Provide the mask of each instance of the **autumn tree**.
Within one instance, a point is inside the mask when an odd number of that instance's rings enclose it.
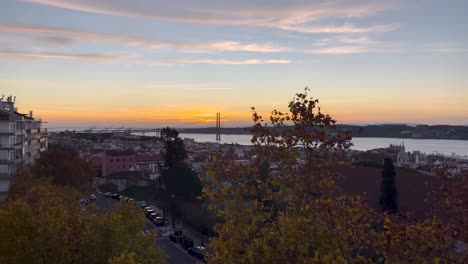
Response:
[[[216,236],[209,241],[213,252],[209,259],[210,263],[433,263],[439,262],[462,263],[459,256],[453,253],[454,240],[443,222],[436,218],[419,221],[413,221],[399,215],[389,215],[371,210],[362,197],[343,194],[334,184],[344,176],[337,173],[336,166],[346,163],[344,156],[351,145],[351,136],[349,132],[336,129],[334,119],[321,112],[317,99],[309,98],[307,89],[302,93],[298,93],[288,105],[289,112],[273,111],[266,122],[253,107],[252,149],[244,162],[235,161],[235,150],[217,153],[207,165],[210,180],[205,183],[204,193],[212,203],[211,208],[223,220],[213,228]]]
[[[446,167],[443,167],[434,169],[434,176],[436,180],[436,186],[431,193],[429,193],[427,200],[430,206],[432,215],[433,215],[449,224],[453,237],[463,244],[464,243],[466,248],[468,243],[468,172],[466,169],[462,170],[458,173],[454,173],[453,169]]]
[[[382,211],[390,213],[396,213],[398,210],[397,192],[395,182],[395,176],[396,174],[392,159],[388,157],[384,159],[384,166],[382,172],[381,192],[380,197],[379,204]]]
[[[11,190],[14,194],[8,194],[8,199],[0,204],[0,263],[106,263],[110,262],[119,263],[125,260],[133,259],[138,263],[165,263],[165,255],[155,244],[153,232],[145,236],[142,232],[146,222],[141,213],[132,205],[122,202],[107,214],[88,207],[86,211],[82,210],[79,202],[82,195],[75,187],[54,184],[52,177],[33,178],[28,171],[14,178]]]
[[[55,185],[70,186],[75,188],[82,192],[90,191],[92,179],[95,175],[95,172],[91,164],[80,158],[76,152],[70,149],[62,148],[54,149],[42,153],[41,157],[37,160],[31,169],[31,175],[35,178],[39,178],[50,177]]]
[[[125,260],[130,262],[139,263],[165,263],[165,256],[160,248],[155,247],[155,243],[154,238],[156,234],[154,230],[145,236],[142,232],[146,223],[145,219],[141,215],[137,208],[125,202],[120,202],[113,211],[108,214],[102,215],[95,215],[89,214],[85,217],[87,224],[82,235],[80,251],[81,259],[82,263],[104,263],[108,262],[115,263],[121,263]]]

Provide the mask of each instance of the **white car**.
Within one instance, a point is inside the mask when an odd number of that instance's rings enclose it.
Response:
[[[97,199],[96,195],[92,194],[91,196],[90,194],[90,200],[96,200]]]

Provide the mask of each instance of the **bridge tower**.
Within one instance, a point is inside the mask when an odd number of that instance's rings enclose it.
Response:
[[[221,140],[221,125],[220,127],[221,121],[221,116],[219,112],[217,113],[216,114],[216,140],[219,141]]]

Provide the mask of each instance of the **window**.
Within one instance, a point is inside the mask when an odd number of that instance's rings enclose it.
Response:
[[[132,161],[132,158],[130,158],[129,161]]]
[[[111,157],[110,162],[113,162],[113,159]]]
[[[119,159],[115,160],[118,162],[119,162]]]
[[[124,157],[123,162],[125,162],[125,158]]]

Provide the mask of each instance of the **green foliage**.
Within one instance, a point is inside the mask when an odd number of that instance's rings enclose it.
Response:
[[[382,173],[381,192],[379,203],[380,207],[383,212],[394,213],[398,212],[398,207],[397,192],[395,182],[395,176],[396,174],[392,159],[390,158],[385,158],[384,165]]]
[[[165,152],[164,156],[165,162],[164,167],[160,167],[162,174],[160,179],[166,191],[170,195],[176,195],[181,196],[187,199],[192,199],[201,195],[202,187],[200,180],[196,172],[192,170],[192,168],[186,164],[184,160],[187,156],[183,141],[179,136],[178,130],[167,128],[162,129],[161,137],[165,144]]]
[[[184,160],[187,156],[183,140],[179,137],[179,133],[177,130],[166,127],[161,132],[161,138],[165,145],[165,151],[164,155],[165,167],[171,167],[176,164]]]
[[[171,167],[164,171],[164,175],[163,176],[167,191],[169,194],[174,195],[181,196],[187,199],[194,199],[202,194],[202,185],[196,172],[192,170],[189,166],[182,162],[178,162]]]

